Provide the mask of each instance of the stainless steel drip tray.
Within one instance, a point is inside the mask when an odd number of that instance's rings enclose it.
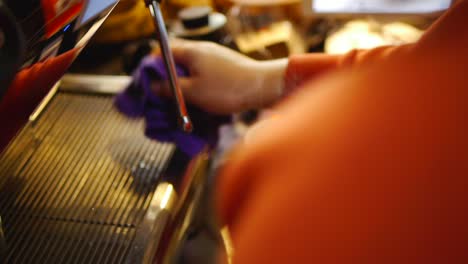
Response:
[[[0,157],[0,213],[4,235],[3,242],[6,246],[3,257],[7,263],[120,263],[128,261],[130,254],[135,259],[133,244],[145,245],[145,241],[138,241],[137,232],[141,234],[150,206],[155,206],[154,195],[160,180],[170,163],[176,150],[175,146],[152,141],[143,137],[143,121],[128,119],[114,111],[112,95],[72,93],[59,90],[43,108],[43,112],[26,126]],[[187,164],[176,164],[181,168]]]

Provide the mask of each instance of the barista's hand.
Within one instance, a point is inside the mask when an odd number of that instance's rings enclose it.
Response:
[[[256,61],[227,48],[210,42],[200,42],[180,40],[176,40],[170,43],[176,63],[185,66],[189,71],[191,77],[178,79],[187,101],[211,113],[224,114],[233,113],[245,110],[260,108],[271,104],[280,98],[283,90],[284,74],[287,64],[287,59],[270,61]],[[154,83],[154,91],[167,95],[171,94],[167,82],[163,83]]]

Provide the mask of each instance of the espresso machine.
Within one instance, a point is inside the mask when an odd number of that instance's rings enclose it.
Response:
[[[1,0],[0,5],[0,119],[2,126],[0,140],[0,262],[6,263],[177,263],[181,245],[194,228],[201,225],[200,214],[204,204],[210,171],[210,156],[205,152],[191,159],[172,144],[153,141],[144,137],[142,121],[124,118],[113,109],[113,96],[128,84],[129,77],[100,78],[99,85],[70,88],[62,78],[66,71],[115,7],[117,0]],[[177,80],[158,1],[146,1],[149,11],[155,20],[156,32],[167,69],[170,74],[170,82],[180,119],[180,129],[190,132],[191,124]],[[218,240],[218,229],[214,226],[211,233]]]

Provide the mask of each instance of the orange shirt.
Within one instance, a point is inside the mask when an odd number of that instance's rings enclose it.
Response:
[[[230,226],[235,250],[234,263],[468,263],[468,5],[468,1],[462,1],[443,16],[418,43],[400,48],[383,48],[371,51],[352,53],[344,57],[325,57],[318,55],[291,58],[286,82],[304,83],[301,89],[276,108],[277,116],[268,120],[255,135],[255,140],[237,148],[219,178],[217,200],[219,214],[222,220]],[[326,61],[326,73],[316,61]],[[313,80],[304,81],[306,76],[314,76]]]

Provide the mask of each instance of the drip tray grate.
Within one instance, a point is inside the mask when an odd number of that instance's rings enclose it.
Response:
[[[120,263],[124,261],[135,238],[136,231],[143,218],[152,198],[158,178],[167,166],[175,150],[173,145],[154,142],[145,138],[142,131],[143,123],[137,120],[129,120],[114,111],[111,96],[58,92],[54,97],[40,117],[26,126],[0,157],[0,213],[3,223],[4,238],[6,246],[5,258],[8,263]]]

